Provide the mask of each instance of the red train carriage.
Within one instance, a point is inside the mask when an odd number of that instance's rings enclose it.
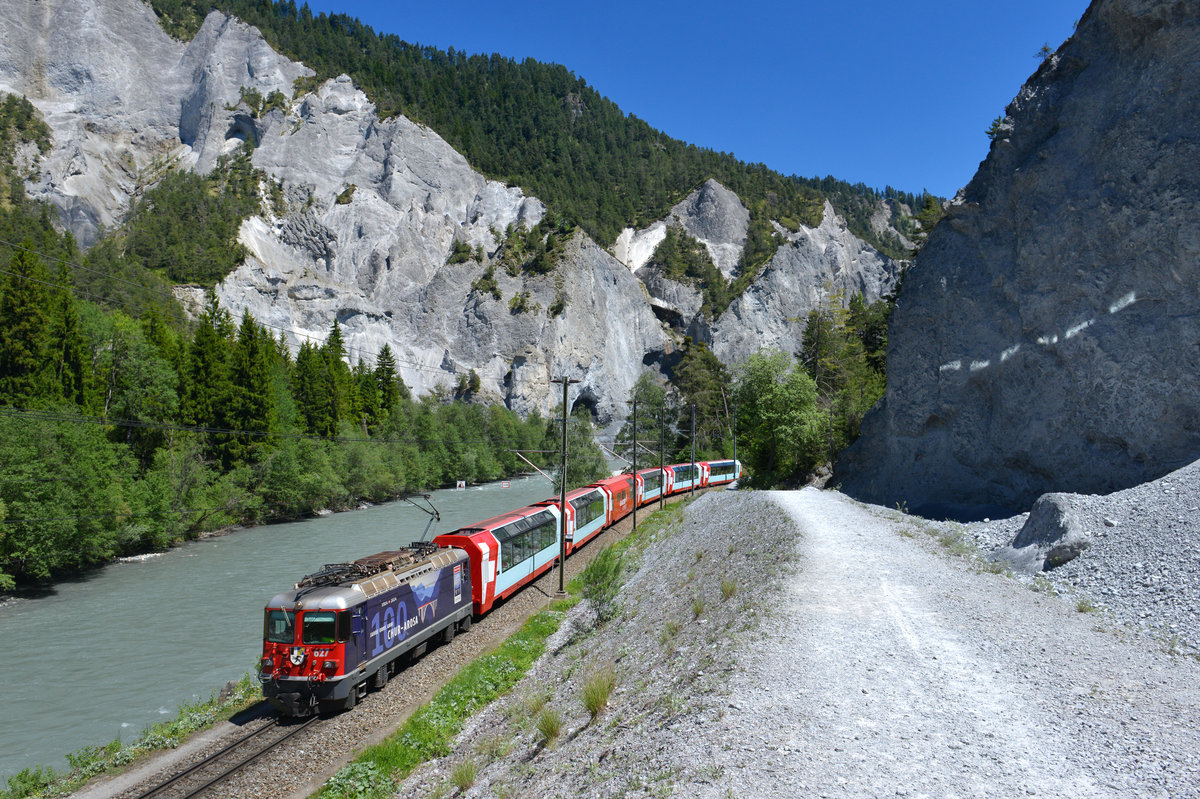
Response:
[[[634,490],[634,480],[632,475],[622,474],[598,481],[592,485],[603,491],[608,498],[608,517],[607,526],[611,526],[633,511],[635,497]]]

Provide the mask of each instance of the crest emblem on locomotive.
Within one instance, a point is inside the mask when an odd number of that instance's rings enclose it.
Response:
[[[299,667],[304,662],[305,656],[305,651],[303,647],[293,647],[290,652],[289,659],[293,665]]]

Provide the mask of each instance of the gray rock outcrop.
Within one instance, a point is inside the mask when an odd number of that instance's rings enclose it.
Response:
[[[859,293],[868,304],[874,302],[894,288],[900,272],[899,264],[866,244],[849,231],[846,221],[826,201],[822,222],[815,228],[803,227],[794,233],[778,228],[788,242],[781,246],[749,289],[732,303],[711,327],[711,349],[724,363],[735,364],[763,347],[791,353],[799,352],[808,313],[840,295],[842,305]]]
[[[136,0],[16,0],[0,5],[0,90],[27,95],[51,125],[53,146],[28,192],[59,207],[64,223],[84,246],[124,220],[140,193],[172,169],[210,170],[221,156],[254,140],[253,164],[285,189],[288,210],[247,219],[239,236],[251,255],[215,289],[222,305],[236,315],[247,309],[296,347],[304,340],[322,341],[338,319],[352,360],[372,361],[385,342],[393,348],[404,379],[419,392],[453,385],[473,369],[481,376],[482,392],[521,411],[552,409],[558,397],[548,380],[566,373],[585,381],[573,389],[572,402],[589,404],[603,423],[612,420],[648,358],[652,362],[671,346],[639,283],[627,269],[580,233],[551,277],[510,278],[497,269],[501,301],[471,289],[487,263],[445,264],[455,240],[492,254],[507,225],[532,226],[544,215],[544,205],[515,188],[485,179],[435,133],[402,117],[381,121],[369,100],[345,76],[293,98],[294,80],[312,71],[275,53],[252,27],[214,11],[191,43],[176,42],[163,32],[149,7]],[[289,101],[267,112],[247,106],[243,95],[252,91],[265,98],[278,90]],[[509,309],[516,295],[525,296],[524,311]],[[183,291],[191,305],[202,301],[201,292]],[[552,317],[550,307],[565,303],[562,312]]]
[[[884,401],[864,421],[862,439],[844,455],[836,480],[853,496],[882,504],[906,503],[912,510],[970,515],[990,506],[1022,511],[1045,492],[1105,493],[1151,480],[1200,457],[1200,193],[1200,142],[1194,131],[1200,112],[1200,6],[1194,2],[1096,0],[1081,20],[1074,36],[1040,66],[1008,108],[1001,132],[975,177],[950,206],[907,278],[889,330],[888,387]]]
[[[138,194],[173,166],[210,168],[220,154],[243,142],[247,128],[238,121],[246,109],[237,109],[243,86],[266,94],[278,90],[290,96],[295,78],[313,73],[308,69],[273,52],[253,28],[219,14],[211,14],[194,40],[186,45],[169,38],[147,5],[136,0],[14,0],[0,4],[0,90],[25,95],[39,108],[53,131],[53,148],[42,161],[41,173],[27,190],[32,198],[48,201],[60,209],[62,220],[81,245],[88,246],[104,231],[121,223]]]

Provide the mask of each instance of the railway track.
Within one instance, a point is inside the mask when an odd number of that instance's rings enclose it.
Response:
[[[244,735],[184,770],[142,792],[135,795],[134,799],[188,799],[204,795],[220,783],[281,745],[294,736],[320,721],[318,715],[306,719],[294,720],[278,718]]]

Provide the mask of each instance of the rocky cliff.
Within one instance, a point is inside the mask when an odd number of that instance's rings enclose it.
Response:
[[[993,506],[1024,511],[1043,492],[1105,493],[1156,478],[1200,457],[1200,145],[1195,128],[1200,114],[1200,3],[1141,0],[1096,0],[1081,20],[1074,36],[1041,65],[1009,106],[999,135],[975,177],[953,202],[906,279],[890,328],[887,395],[864,422],[862,439],[843,457],[839,479],[845,490],[868,501],[968,514]]]
[[[826,201],[822,223],[816,228],[801,227],[799,231],[776,230],[786,240],[748,290],[733,302],[712,326],[709,338],[713,352],[725,363],[737,362],[761,348],[777,349],[790,353],[799,352],[808,313],[826,303],[840,301],[843,305],[859,293],[869,305],[894,289],[900,273],[900,264],[875,250],[850,232],[844,219]]]
[[[578,231],[563,249],[551,274],[510,276],[498,263],[499,240],[507,226],[534,226],[546,212],[542,202],[483,176],[433,131],[402,117],[381,120],[369,99],[345,76],[306,92],[295,92],[296,79],[312,71],[275,53],[252,27],[214,11],[191,43],[176,42],[161,30],[150,8],[137,0],[13,0],[0,5],[0,90],[26,95],[40,109],[53,130],[53,146],[28,192],[59,207],[62,221],[85,247],[121,224],[140,195],[171,169],[211,170],[221,155],[253,142],[253,164],[285,192],[287,208],[273,207],[245,221],[239,236],[250,257],[214,289],[222,305],[236,315],[248,308],[258,320],[285,334],[291,346],[324,339],[336,318],[352,358],[372,361],[385,342],[393,348],[405,380],[419,392],[456,385],[473,371],[480,377],[481,393],[521,411],[552,409],[559,397],[549,380],[564,374],[581,379],[571,402],[587,404],[604,423],[624,414],[624,400],[641,370],[665,363],[682,332],[721,342],[716,351],[733,362],[764,345],[797,348],[805,314],[823,284],[862,288],[871,300],[894,279],[894,268],[850,234],[829,207],[821,228],[792,235],[747,298],[714,323],[700,316],[700,292],[642,269],[670,223],[700,240],[725,278],[733,279],[747,235],[749,213],[736,194],[710,179],[647,231],[624,233],[610,254]],[[464,263],[447,263],[456,242],[478,253]],[[275,94],[285,101],[257,107],[248,98]],[[185,291],[193,304],[203,290]]]
[[[776,234],[784,241],[749,289],[714,321],[701,314],[703,298],[696,288],[671,279],[647,265],[669,226],[681,229],[704,246],[714,264],[728,281],[738,277],[738,260],[745,245],[750,214],[736,194],[711,178],[672,209],[668,217],[641,230],[625,229],[613,247],[613,253],[643,281],[659,316],[675,329],[711,345],[712,350],[725,364],[736,364],[759,349],[770,348],[792,353],[799,351],[808,312],[839,297],[843,305],[858,293],[870,304],[891,291],[899,277],[901,265],[866,244],[849,230],[846,220],[826,201],[821,222],[815,229],[802,226],[794,233],[776,224]]]

